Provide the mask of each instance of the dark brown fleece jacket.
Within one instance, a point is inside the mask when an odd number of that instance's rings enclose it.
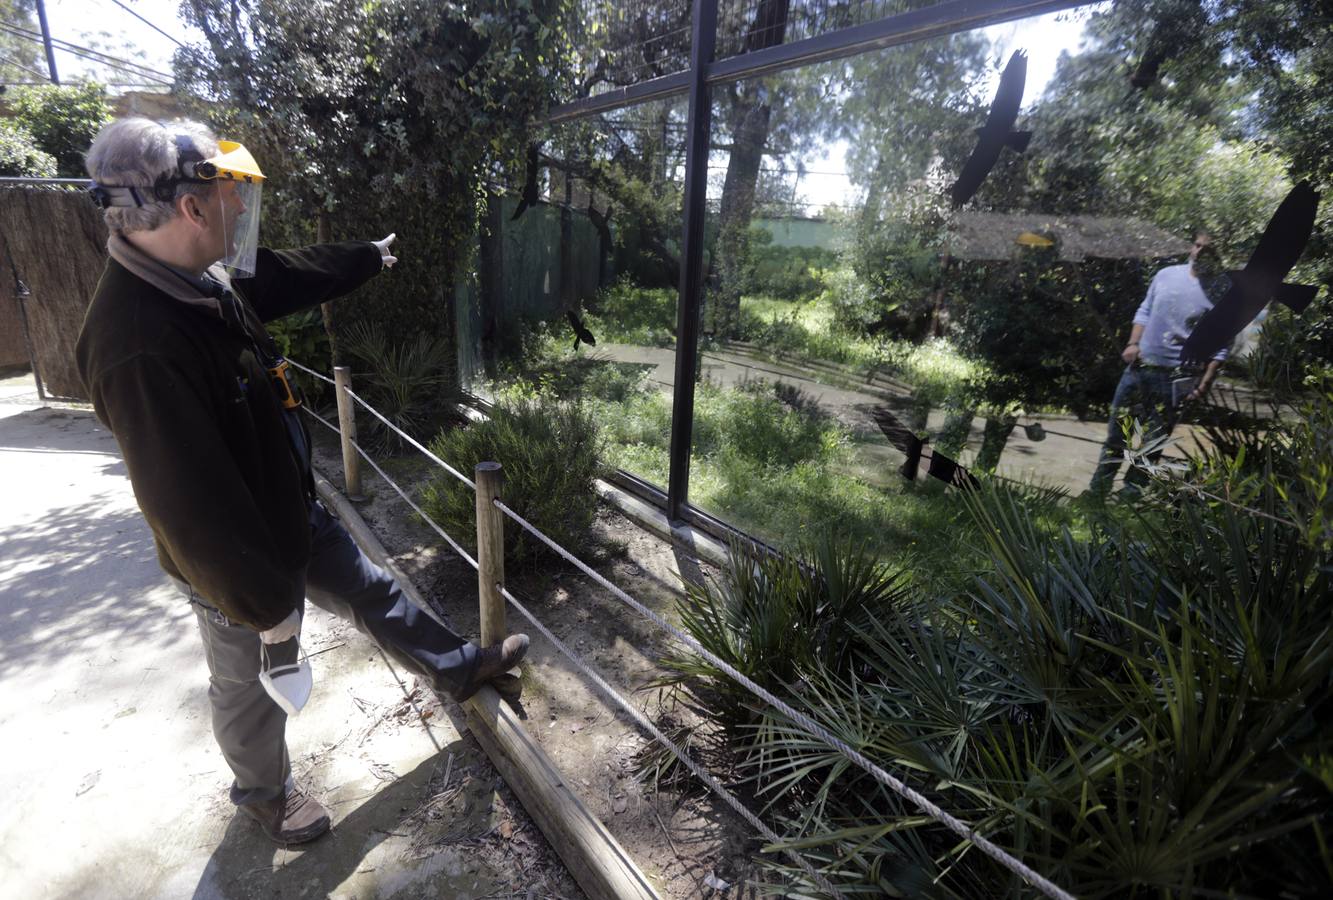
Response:
[[[77,364],[99,419],[112,431],[120,446],[139,505],[154,534],[160,564],[167,573],[182,580],[232,620],[262,631],[279,623],[304,599],[304,573],[310,554],[307,482],[291,446],[281,407],[245,329],[224,321],[216,303],[200,302],[173,288],[175,274],[145,280],[115,258],[109,260],[86,316],[76,351]],[[370,242],[348,242],[287,251],[260,249],[254,277],[232,281],[233,292],[245,302],[250,328],[347,293],[381,270],[380,251]]]

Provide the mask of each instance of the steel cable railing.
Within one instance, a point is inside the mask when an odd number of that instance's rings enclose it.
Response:
[[[1053,900],[1074,900],[1073,896],[890,773],[804,713],[769,692],[611,582],[547,536],[502,501],[495,498],[494,506],[606,590],[655,624],[807,732],[837,750],[840,755],[967,842]],[[634,709],[631,714],[639,724],[671,750],[683,764],[774,843],[782,841],[736,799]],[[500,584],[495,587],[511,603],[622,708],[632,711],[633,707],[561,643]],[[383,416],[349,388],[344,388],[350,397],[401,438],[475,491],[476,483],[438,457]],[[408,498],[355,442],[353,446],[411,507],[475,568],[479,564]],[[838,893],[798,855],[792,854],[806,871],[815,876],[821,887]],[[293,362],[301,370],[331,384],[333,379]],[[341,430],[306,408],[308,412],[334,431]]]

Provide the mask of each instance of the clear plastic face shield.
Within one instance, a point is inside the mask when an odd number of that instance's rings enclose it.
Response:
[[[189,134],[176,134],[174,138],[178,153],[177,172],[162,174],[153,185],[116,185],[93,182],[88,186],[93,199],[103,209],[114,207],[142,207],[149,203],[175,203],[179,186],[183,183],[209,185],[215,188],[198,198],[207,213],[216,259],[238,276],[243,277],[254,274],[264,176],[250,152],[241,144],[231,141],[218,141],[219,152],[205,159]]]
[[[197,176],[213,181],[216,187],[213,202],[217,204],[222,256],[219,261],[236,275],[242,277],[253,275],[255,270],[264,176],[251,155],[243,146],[234,142],[220,141],[220,154],[196,165]]]

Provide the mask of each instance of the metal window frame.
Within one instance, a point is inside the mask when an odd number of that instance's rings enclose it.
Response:
[[[718,0],[693,0],[690,69],[554,107],[547,116],[547,125],[557,125],[635,105],[686,94],[689,99],[675,377],[669,459],[669,484],[664,498],[667,515],[674,522],[719,522],[688,502],[688,487],[694,407],[694,387],[699,358],[698,335],[703,296],[703,240],[711,115],[710,89],[714,86],[1014,20],[1088,5],[1094,0],[953,0],[750,53],[715,61]]]

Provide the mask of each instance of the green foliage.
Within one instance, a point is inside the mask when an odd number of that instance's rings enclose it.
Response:
[[[787,385],[758,381],[745,384],[738,389],[722,389],[705,381],[696,388],[696,412],[693,432],[695,457],[734,459],[759,468],[789,468],[804,463],[824,463],[837,454],[846,441],[845,433],[805,395]],[[607,441],[622,445],[649,444],[665,449],[669,441],[670,402],[661,394],[653,393],[633,396],[623,412],[604,415]]]
[[[467,474],[482,461],[500,462],[505,476],[504,502],[552,539],[577,555],[590,546],[597,496],[593,485],[598,469],[597,452],[598,432],[595,420],[584,406],[557,400],[547,393],[506,399],[495,405],[490,419],[442,432],[431,444],[432,451]],[[422,504],[427,513],[461,543],[475,549],[475,493],[447,473],[440,473],[424,488]],[[553,555],[549,548],[512,522],[505,526],[505,557],[507,565],[530,566]]]
[[[628,277],[623,277],[601,291],[587,305],[586,325],[600,340],[654,347],[674,347],[677,313],[678,294],[674,289],[641,287]]]
[[[102,85],[90,82],[62,86],[48,85],[24,87],[13,91],[7,98],[14,110],[16,122],[30,134],[38,148],[55,159],[57,174],[62,177],[85,177],[84,155],[99,130],[112,119],[112,110]]]
[[[718,579],[705,585],[688,584],[679,608],[682,625],[709,651],[768,690],[786,693],[806,672],[822,668],[844,672],[858,632],[882,616],[893,615],[909,599],[908,580],[902,571],[885,566],[863,545],[825,539],[814,544],[804,563],[795,556],[765,556],[753,560],[736,545]],[[754,722],[753,698],[747,689],[732,681],[716,679],[717,669],[697,656],[681,654],[665,661],[672,674],[666,683],[688,686],[702,677],[716,690],[719,704],[711,707],[713,717],[733,728]]]
[[[203,31],[206,41],[176,54],[177,75],[185,90],[213,101],[204,111],[220,131],[251,146],[266,173],[264,236],[309,233],[318,214],[327,214],[332,237],[373,239],[395,230],[400,264],[370,285],[357,303],[344,305],[335,325],[341,335],[359,320],[375,321],[393,341],[407,341],[425,332],[445,338],[453,334],[452,293],[469,268],[485,174],[508,165],[519,171],[531,124],[543,110],[561,69],[567,6],[562,0],[523,0],[501,7],[473,1],[443,7],[414,0],[368,4],[353,0],[275,0],[253,7],[216,0],[203,0],[182,7],[189,23]]]
[[[1333,294],[1325,290],[1300,317],[1281,305],[1270,306],[1254,351],[1245,361],[1249,376],[1257,387],[1285,401],[1297,401],[1316,380],[1333,374]]]
[[[987,562],[968,592],[942,596],[904,587],[884,592],[842,620],[836,643],[807,646],[774,626],[803,627],[800,612],[826,604],[836,614],[840,560],[860,552],[834,537],[803,558],[808,575],[791,562],[738,561],[682,604],[682,619],[696,638],[811,714],[829,730],[1077,896],[1107,897],[1238,892],[1253,896],[1317,894],[1333,872],[1323,837],[1333,820],[1329,790],[1319,776],[1329,750],[1323,722],[1333,698],[1333,601],[1327,555],[1298,528],[1227,505],[1177,499],[1132,526],[1109,517],[1094,521],[1086,539],[1042,527],[1040,507],[1050,501],[993,489],[971,496],[966,506]],[[981,853],[961,853],[956,838],[779,714],[756,706],[726,677],[699,660],[673,657],[668,663],[691,677],[694,708],[725,727],[737,757],[779,819],[786,817],[791,845],[847,890],[938,897],[1026,896],[1021,883]],[[853,583],[897,586],[887,573]],[[1259,492],[1270,503],[1277,498],[1272,481]]]
[[[740,288],[744,294],[767,296],[790,301],[813,298],[824,289],[823,271],[836,265],[838,257],[836,252],[823,248],[773,245],[771,233],[761,228],[752,227],[747,264],[743,270]]]
[[[0,120],[0,176],[9,177],[56,177],[57,169],[55,158],[37,146],[32,134],[23,127],[11,120]]]
[[[354,382],[354,390],[397,427],[413,437],[422,431],[432,413],[440,409],[443,400],[447,399],[454,369],[454,356],[451,344],[429,334],[420,334],[413,340],[401,343],[390,342],[378,326],[361,324],[351,327],[344,349],[369,375]],[[404,441],[377,419],[372,419],[369,432],[373,442],[381,446],[402,448]]]
[[[45,60],[41,43],[32,40],[20,32],[0,31],[0,79],[7,84],[16,84],[46,77]],[[25,29],[33,33],[38,32],[40,25],[35,13],[36,0],[0,0],[0,20],[12,27]]]
[[[943,282],[940,260],[943,236],[943,217],[929,205],[913,211],[908,218],[893,217],[881,219],[864,216],[859,220],[849,258],[858,283],[855,288],[847,286],[848,277],[844,275],[843,288],[831,296],[839,325],[850,334],[884,334],[912,340],[922,340],[929,330],[933,313],[942,299],[937,293]]]
[[[1075,265],[1056,260],[1057,247],[1044,251],[1024,250],[1007,265],[976,265],[960,270],[960,277],[957,338],[964,353],[982,363],[990,376],[978,386],[978,399],[994,408],[1070,408],[1081,414],[1108,403],[1123,367],[1117,351],[1123,343],[1126,326],[1146,291],[1151,268],[1135,260],[1089,260]]]
[[[318,370],[330,356],[329,339],[324,327],[320,310],[312,309],[269,322],[265,327],[276,343],[283,356],[310,368]],[[297,370],[294,375],[306,395],[318,402],[326,393],[326,383]]]

